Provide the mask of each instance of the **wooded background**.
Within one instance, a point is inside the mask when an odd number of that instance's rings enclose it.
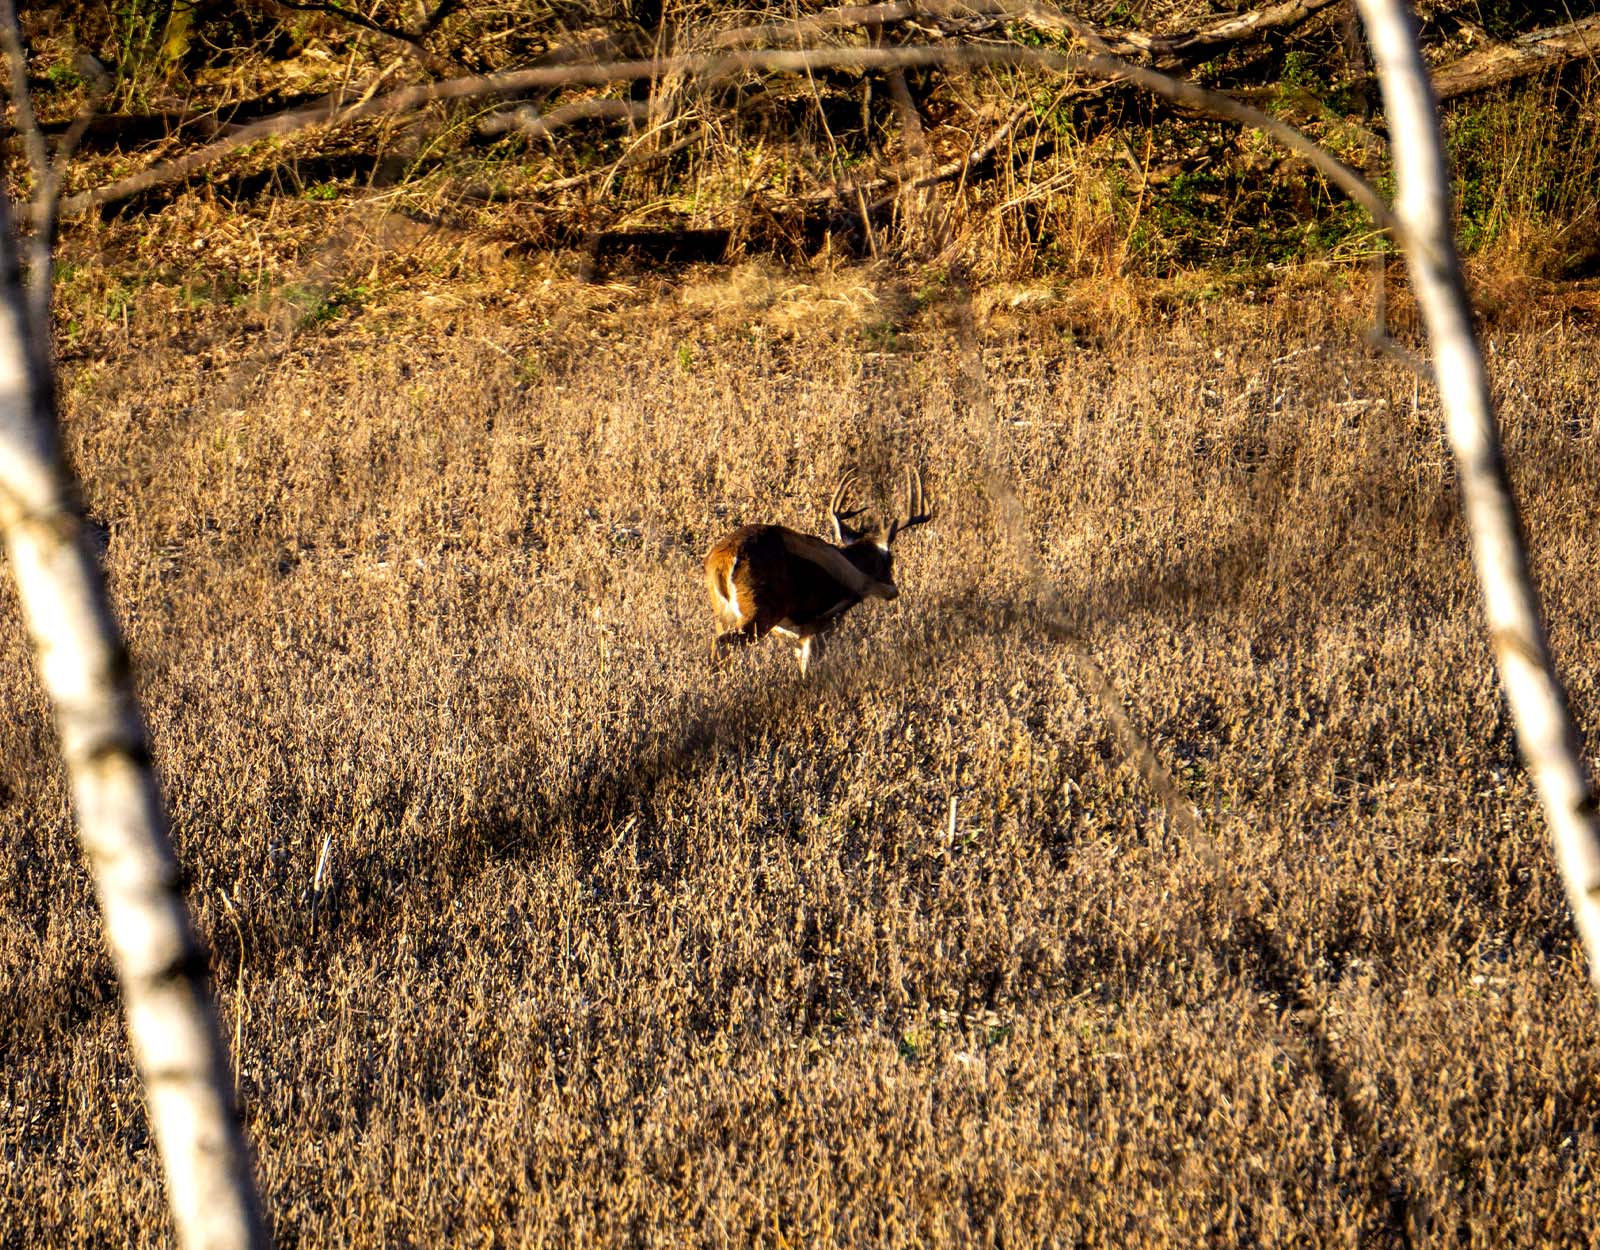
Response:
[[[389,190],[392,206],[431,220],[493,230],[520,246],[584,248],[600,266],[620,251],[659,261],[747,256],[960,258],[983,273],[1166,274],[1201,265],[1245,272],[1312,257],[1348,261],[1384,247],[1366,215],[1270,141],[1116,83],[1021,66],[924,66],[895,71],[843,67],[780,75],[745,69],[577,85],[443,103],[277,136],[215,157],[185,180],[139,191],[129,175],[206,147],[287,110],[314,116],[397,89],[539,66],[588,66],[683,54],[825,46],[891,49],[909,44],[990,56],[1007,47],[1095,50],[1220,88],[1294,124],[1384,187],[1388,154],[1370,65],[1349,6],[1326,0],[1288,0],[1258,8],[1186,0],[1056,6],[1004,0],[857,5],[610,3],[195,2],[128,0],[114,5],[63,3],[25,14],[39,109],[58,131],[94,88],[80,55],[90,51],[109,74],[109,98],[89,128],[70,190],[115,196],[99,210],[124,218],[150,212],[198,180],[218,203],[236,210],[275,196],[331,201],[369,187]],[[1499,248],[1539,275],[1583,277],[1600,256],[1600,130],[1593,7],[1453,1],[1420,6],[1423,42],[1447,109],[1465,249]]]

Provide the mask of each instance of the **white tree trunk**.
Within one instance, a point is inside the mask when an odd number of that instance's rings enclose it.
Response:
[[[227,1060],[211,1010],[205,957],[192,931],[182,898],[143,727],[133,699],[127,657],[58,445],[53,375],[45,328],[30,316],[18,266],[18,242],[9,198],[0,191],[0,527],[44,688],[52,703],[78,823],[121,987],[132,1053],[145,1086],[148,1119],[162,1159],[180,1244],[188,1250],[267,1247],[245,1146],[237,1121]]]
[[[1545,810],[1559,867],[1588,960],[1591,982],[1600,992],[1600,821],[1565,696],[1551,660],[1525,555],[1520,524],[1504,468],[1485,366],[1474,335],[1470,305],[1453,238],[1450,192],[1434,97],[1409,8],[1398,0],[1357,0],[1378,68],[1392,143],[1398,190],[1396,210],[1403,227],[1403,244],[1412,281],[1433,347],[1435,373],[1460,482],[1490,638],[1524,758]]]

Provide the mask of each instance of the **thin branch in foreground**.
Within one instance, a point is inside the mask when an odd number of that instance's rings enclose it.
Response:
[[[37,121],[33,107],[31,90],[28,83],[27,56],[21,41],[20,27],[15,0],[0,0],[0,43],[5,57],[10,100],[16,115],[15,130],[22,138],[29,165],[35,177],[39,177],[49,164],[45,136]]]
[[[188,922],[143,725],[134,702],[127,656],[59,447],[54,412],[54,382],[45,346],[35,337],[23,290],[9,200],[0,194],[0,530],[42,686],[51,703],[80,841],[92,877],[109,950],[117,971],[132,1056],[141,1080],[150,1129],[160,1154],[180,1244],[188,1250],[264,1250],[268,1244],[252,1184],[249,1157],[237,1120],[227,1059],[212,1013],[206,957]]]
[[[96,59],[84,57],[93,84],[77,114],[57,143],[53,159],[46,166],[38,182],[31,207],[32,233],[29,243],[30,257],[27,279],[31,314],[48,347],[54,271],[54,252],[60,221],[61,188],[70,162],[95,115],[112,90],[112,81]]]
[[[74,482],[61,454],[48,328],[48,278],[55,165],[26,98],[25,63],[13,5],[0,9],[0,29],[12,75],[10,94],[34,164],[40,215],[33,240],[36,305],[22,285],[21,248],[9,196],[0,188],[0,531],[42,689],[50,701],[79,837],[92,878],[108,946],[119,980],[132,1058],[144,1088],[147,1119],[160,1156],[178,1239],[185,1250],[264,1250],[269,1244],[252,1182],[249,1155],[238,1123],[227,1059],[212,1010],[206,955],[188,921],[144,727],[133,694],[128,657],[89,538]],[[72,142],[62,143],[57,162],[69,156]]]
[[[27,56],[22,41],[15,0],[0,0],[0,44],[6,64],[10,100],[15,116],[15,129],[22,139],[33,184],[36,207],[53,201],[49,190],[51,167],[46,139],[34,113],[31,90],[28,83]],[[30,293],[44,285],[46,293],[45,310],[39,308],[37,299],[30,297],[26,304],[30,331],[37,340],[47,342],[48,323],[41,314],[47,310],[48,278],[42,284],[39,277],[40,257],[35,247],[30,255],[26,280]]]
[[[60,193],[65,171],[96,112],[112,88],[109,78],[94,57],[84,57],[93,84],[83,104],[57,144],[54,157],[34,111],[15,0],[0,0],[0,48],[4,55],[15,117],[14,130],[22,139],[33,183],[33,194],[29,214],[34,228],[27,245],[28,258],[25,276],[28,314],[32,331],[39,343],[48,349],[50,334],[50,306],[53,277],[53,255],[59,221]]]
[[[1485,365],[1475,337],[1470,304],[1453,237],[1451,197],[1434,96],[1419,48],[1414,17],[1399,0],[1357,0],[1378,68],[1390,130],[1398,190],[1396,210],[1404,225],[1403,244],[1413,286],[1434,351],[1434,370],[1449,439],[1459,471],[1462,502],[1482,594],[1488,632],[1523,758],[1545,811],[1561,876],[1588,962],[1591,984],[1600,993],[1600,814],[1562,685],[1549,652],[1536,591],[1530,577],[1521,523],[1505,469]]]

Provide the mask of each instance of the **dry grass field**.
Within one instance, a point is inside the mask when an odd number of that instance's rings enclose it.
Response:
[[[1600,1243],[1600,1029],[1543,829],[1493,680],[1432,392],[1359,345],[1362,287],[1327,274],[1273,291],[1040,294],[862,270],[817,277],[751,268],[584,285],[517,261],[435,276],[392,268],[308,312],[291,297],[199,307],[154,289],[68,339],[63,413],[130,642],[275,1230],[281,1246],[1544,1246]],[[5,1247],[167,1245],[161,1189],[50,735],[8,582],[0,599],[0,1223]],[[1556,647],[1588,740],[1600,735],[1600,598],[1593,555],[1600,498],[1600,328],[1573,306],[1491,319],[1492,365]],[[713,672],[699,556],[724,528],[765,519],[818,530],[832,480],[856,464],[888,504],[903,465],[922,461],[943,514],[904,540],[898,602],[858,608],[806,683],[776,642]]]

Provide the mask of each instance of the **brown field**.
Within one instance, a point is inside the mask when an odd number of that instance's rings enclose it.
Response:
[[[63,413],[124,618],[277,1236],[282,1246],[1534,1246],[1600,1244],[1600,1030],[1542,825],[1493,680],[1432,392],[1358,344],[1363,298],[1332,274],[1256,294],[977,292],[871,269],[817,277],[756,269],[591,286],[485,262],[476,278],[383,272],[344,304],[189,307],[155,292],[71,341]],[[8,582],[1,592],[0,905],[0,1245],[167,1245],[161,1188],[43,707]],[[1600,730],[1600,600],[1592,554],[1600,492],[1600,332],[1560,308],[1488,324],[1499,396],[1556,649],[1589,740]],[[858,608],[803,685],[788,650],[772,642],[713,673],[699,553],[741,520],[820,528],[827,487],[853,464],[886,496],[909,461],[922,460],[944,513],[903,543],[900,601]]]

